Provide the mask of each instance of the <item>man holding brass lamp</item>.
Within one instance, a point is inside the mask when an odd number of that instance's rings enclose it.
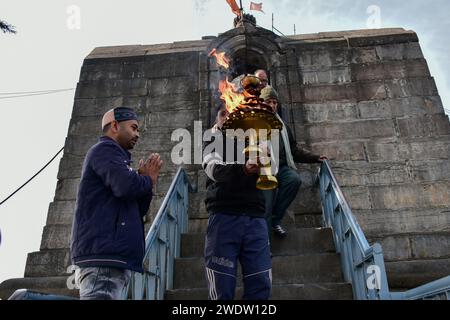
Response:
[[[230,300],[234,299],[236,284],[238,259],[242,267],[244,289],[243,300],[266,300],[270,297],[271,289],[271,263],[267,224],[265,220],[265,200],[261,190],[256,188],[256,184],[260,167],[249,159],[243,165],[236,162],[225,162],[227,142],[225,134],[221,133],[223,137],[223,152],[215,152],[204,155],[203,167],[207,176],[207,193],[205,202],[209,217],[205,246],[205,255],[206,275],[209,292],[209,300]],[[217,116],[216,128],[220,129],[227,114],[222,108]]]

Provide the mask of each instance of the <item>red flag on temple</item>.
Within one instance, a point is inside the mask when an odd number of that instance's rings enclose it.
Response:
[[[250,10],[259,11],[264,13],[264,11],[262,9],[262,3],[257,3],[251,2],[250,5]]]
[[[233,13],[234,13],[238,16],[242,15],[241,14],[241,11],[237,4],[235,0],[226,0],[228,4],[229,4],[231,8]]]
[[[262,2],[258,3],[250,2],[250,10],[259,11],[261,11],[262,13],[266,13],[263,11],[262,10]]]

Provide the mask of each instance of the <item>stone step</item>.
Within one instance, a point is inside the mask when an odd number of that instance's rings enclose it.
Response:
[[[61,276],[68,276],[67,272],[68,268],[71,264],[70,255],[70,251],[67,247],[67,249],[63,249],[47,250],[29,253],[27,257],[27,261],[25,269],[25,277],[38,277]]]
[[[321,213],[318,213],[314,214],[301,214],[295,215],[295,226],[298,228],[318,228],[323,227],[323,220],[322,215]]]
[[[320,213],[321,211],[320,203],[316,191],[306,190],[301,190],[302,193],[299,192],[299,194],[294,200],[288,209],[286,216],[291,215],[293,216],[298,215],[302,215],[314,213]],[[202,192],[193,193],[189,194],[189,209],[188,213],[191,218],[203,218],[209,216],[205,206],[206,192],[202,190]]]
[[[296,255],[310,253],[317,253],[334,252],[335,250],[331,229],[318,229],[308,228],[302,229],[298,228],[289,231],[287,238],[283,239],[280,239],[274,236],[272,237],[271,242],[272,253],[274,256],[281,255]],[[205,241],[205,233],[193,233],[191,234],[183,234],[181,242],[181,257],[203,257]]]
[[[46,225],[71,225],[72,223],[75,211],[76,201],[72,200],[73,201],[54,201],[50,203],[48,212]]]
[[[296,214],[293,219],[289,213],[285,216],[282,222],[283,227],[289,230],[297,228],[320,228],[323,226],[322,217],[322,213],[316,213],[312,214]],[[208,216],[206,213],[202,215],[189,216],[188,229],[188,233],[206,233],[208,220]]]
[[[352,288],[350,284],[344,283],[309,283],[306,284],[273,285],[272,292],[270,300],[352,300],[353,298]],[[179,289],[166,291],[165,298],[167,300],[208,300],[208,293],[207,288],[194,288],[192,289]],[[235,299],[240,299],[243,295],[243,287],[237,287],[236,290]]]
[[[387,261],[385,262],[388,279],[389,287],[394,289],[405,288],[411,289],[425,284],[448,276],[450,273],[450,258],[445,258],[441,259],[427,259],[421,260],[399,261],[391,262]]]
[[[59,224],[57,225],[46,225],[43,230],[42,238],[41,243],[40,250],[56,249],[60,249],[69,248],[70,244],[72,225]]]
[[[325,282],[343,282],[343,280],[339,258],[337,254],[329,253],[323,253],[321,254],[312,254],[289,256],[278,256],[272,258],[273,268],[272,272],[274,284],[318,283]],[[174,289],[185,288],[201,288],[206,287],[206,278],[203,258],[180,258],[175,260],[174,285]],[[239,267],[238,269],[238,275],[240,274]]]
[[[68,288],[67,282],[72,280],[67,276],[65,277],[40,277],[20,278],[10,279],[5,281],[0,284],[0,298],[5,300],[9,298],[16,290],[21,289],[27,289],[38,292],[58,295],[62,295],[75,297],[79,297],[79,290],[74,289],[72,290]]]

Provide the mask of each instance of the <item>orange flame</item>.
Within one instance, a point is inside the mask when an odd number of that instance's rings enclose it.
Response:
[[[222,94],[220,98],[225,102],[227,111],[231,113],[237,108],[244,99],[244,95],[236,92],[236,86],[232,83],[225,79],[226,80],[221,80],[219,84],[219,90]]]
[[[225,52],[216,52],[218,51],[214,48],[209,54],[209,56],[212,56],[216,58],[216,62],[218,66],[221,66],[225,68],[226,69],[228,69],[230,65],[230,60],[229,58],[225,56]]]

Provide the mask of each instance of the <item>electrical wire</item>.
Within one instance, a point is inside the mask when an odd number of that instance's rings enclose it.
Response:
[[[64,150],[64,147],[62,147],[44,166],[35,174],[23,184],[18,188],[15,191],[2,201],[0,202],[0,206],[1,205],[11,198],[13,196],[25,186],[30,182],[38,175],[49,165],[50,165],[53,160]]]
[[[58,93],[70,91],[72,91],[76,88],[69,88],[67,89],[61,89],[45,91],[24,92],[10,93],[0,93],[0,99],[6,99],[19,98],[31,96],[45,95]]]

